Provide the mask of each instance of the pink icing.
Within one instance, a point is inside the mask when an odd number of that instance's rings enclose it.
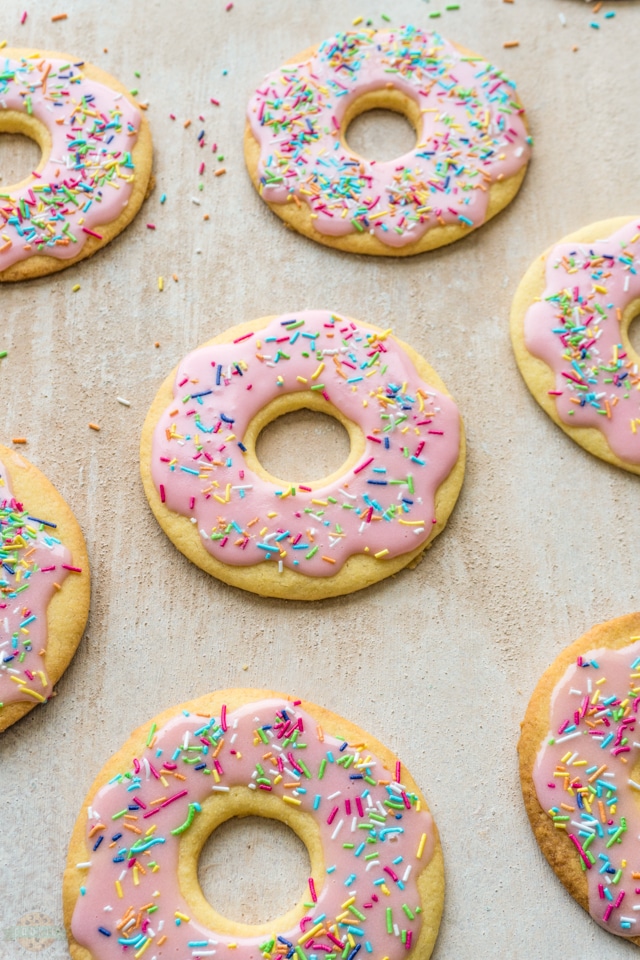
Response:
[[[637,799],[640,784],[631,779],[640,748],[635,731],[640,694],[640,638],[635,637],[630,645],[619,650],[601,649],[587,653],[566,671],[552,694],[549,737],[543,744],[534,768],[533,777],[540,805],[571,838],[587,879],[590,915],[604,928],[623,937],[639,936],[640,878],[640,816]]]
[[[271,203],[281,204],[293,195],[310,206],[316,230],[330,236],[369,231],[388,246],[398,247],[414,242],[433,226],[452,224],[478,227],[486,217],[490,184],[516,174],[529,161],[530,141],[515,94],[515,86],[502,72],[479,57],[462,53],[442,37],[409,26],[385,31],[366,30],[338,35],[323,42],[315,55],[300,64],[286,65],[269,74],[249,102],[248,115],[251,130],[260,147],[259,173],[262,198]],[[414,100],[423,113],[417,144],[413,151],[389,162],[367,161],[345,150],[339,141],[348,106],[365,93],[390,86]]]
[[[131,152],[137,140],[141,113],[122,93],[83,76],[81,64],[38,56],[34,58],[0,60],[0,126],[3,110],[17,111],[36,118],[46,127],[52,139],[52,146],[41,170],[33,175],[27,184],[8,193],[0,184],[0,272],[19,261],[38,253],[66,260],[77,255],[90,235],[100,235],[97,228],[116,219],[129,202],[135,173]]]
[[[49,517],[35,518],[13,497],[8,473],[0,462],[0,606],[0,706],[19,701],[42,702],[51,695],[52,686],[46,672],[42,654],[47,644],[47,607],[56,590],[69,573],[65,566],[72,565],[71,553],[56,537],[55,523]]]
[[[636,353],[629,353],[621,340],[620,316],[631,301],[640,296],[640,221],[634,220],[608,238],[590,243],[566,243],[556,246],[547,258],[545,271],[546,285],[542,298],[528,309],[525,319],[525,344],[531,354],[543,360],[555,374],[554,394],[559,418],[571,427],[593,427],[601,431],[611,449],[621,460],[640,465],[640,383]]]
[[[361,953],[397,960],[405,956],[420,932],[422,908],[416,882],[419,871],[432,859],[436,834],[431,816],[402,781],[400,766],[389,772],[364,744],[352,746],[323,732],[304,710],[284,700],[268,700],[247,705],[216,720],[180,713],[153,736],[153,740],[126,770],[99,789],[88,810],[87,834],[88,860],[78,865],[83,881],[83,892],[77,899],[72,921],[73,937],[98,960],[122,956],[123,947],[137,957],[144,946],[150,958],[225,955],[231,943],[238,960],[280,957],[283,945],[290,945],[286,956],[331,958]],[[225,792],[234,786],[265,793],[313,816],[321,836],[325,871],[311,878],[300,921],[290,929],[274,928],[271,935],[232,937],[207,927],[196,919],[177,882],[180,838],[214,792]],[[125,926],[122,918],[138,915],[138,921]],[[124,828],[125,822],[137,829],[134,833]]]
[[[309,311],[277,317],[266,328],[229,343],[206,346],[185,357],[177,371],[172,402],[159,419],[153,437],[151,473],[166,508],[196,519],[203,546],[220,561],[238,566],[274,561],[314,577],[336,573],[351,554],[367,552],[382,559],[408,552],[428,541],[437,518],[434,513],[435,492],[458,460],[460,444],[460,419],[453,400],[422,381],[405,351],[385,332],[374,332],[327,311]],[[366,450],[355,466],[334,482],[312,490],[305,484],[274,483],[263,479],[245,465],[243,439],[250,420],[275,397],[311,389],[325,397],[329,414],[333,405],[360,427],[366,439]]]

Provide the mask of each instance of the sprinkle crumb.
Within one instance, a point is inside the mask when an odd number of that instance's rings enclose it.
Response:
[[[27,438],[25,437],[13,437],[11,441],[15,444],[26,444],[27,442]]]
[[[178,275],[174,273],[172,276],[173,281],[176,283],[180,280],[179,279]]]
[[[89,428],[97,432],[99,432],[101,429],[100,425],[97,424],[93,422],[89,422],[89,425],[88,423]]]
[[[203,220],[208,221],[210,218],[209,214],[204,214],[203,216]]]
[[[505,49],[518,47],[521,41],[515,40],[511,41],[505,41],[503,44],[503,48],[506,48]]]
[[[160,347],[160,342],[156,341],[154,344],[155,349]]]
[[[65,13],[61,13],[52,16],[51,19],[52,22],[62,21],[67,19],[69,14]]]

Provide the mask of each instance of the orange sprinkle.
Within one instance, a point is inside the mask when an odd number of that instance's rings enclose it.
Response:
[[[27,438],[25,437],[15,437],[11,439],[14,444],[26,444],[27,442]]]
[[[93,430],[96,431],[100,431],[101,427],[97,424],[93,422],[89,422],[88,426]]]
[[[520,43],[520,41],[516,40],[512,41],[507,41],[503,43],[503,48],[507,48],[505,49],[511,48],[518,47]]]
[[[215,171],[214,176],[216,176],[217,177],[226,173],[226,168],[222,167]]]
[[[56,14],[51,17],[51,21],[54,22],[65,20],[69,17],[67,13],[62,13],[60,14]]]
[[[602,0],[599,1],[593,8],[592,12],[595,14],[599,12],[602,7]]]
[[[191,123],[191,120],[189,119],[185,121],[183,125],[185,129],[189,127]]]

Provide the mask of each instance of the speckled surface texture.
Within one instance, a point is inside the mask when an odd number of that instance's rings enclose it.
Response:
[[[457,12],[434,0],[378,1],[236,0],[228,12],[224,0],[75,2],[3,0],[1,35],[12,45],[63,50],[102,66],[146,100],[155,148],[156,190],[126,232],[98,255],[56,276],[0,289],[2,443],[27,436],[23,452],[59,489],[83,526],[94,575],[88,631],[52,702],[34,711],[0,738],[0,959],[17,960],[32,951],[17,938],[32,913],[43,960],[64,959],[60,888],[68,838],[91,779],[134,727],[161,710],[220,687],[273,687],[308,698],[353,721],[397,751],[423,789],[440,829],[447,874],[446,913],[433,957],[481,960],[502,957],[629,957],[634,948],[601,932],[565,892],[538,851],[520,799],[516,752],[520,721],[539,676],[562,648],[596,623],[636,609],[638,579],[634,527],[640,520],[639,479],[594,459],[569,440],[540,410],[520,378],[510,349],[508,315],[513,292],[529,263],[556,239],[597,220],[640,212],[637,184],[640,1],[609,1],[598,14],[581,0],[461,0]],[[258,598],[214,581],[179,555],[154,521],[138,478],[138,444],[143,419],[163,379],[185,352],[242,320],[309,307],[327,307],[395,331],[429,360],[459,403],[468,436],[468,467],[461,497],[446,529],[419,566],[362,593],[310,606]],[[245,107],[251,92],[270,68],[364,16],[382,26],[381,16],[432,27],[502,66],[516,82],[536,141],[532,162],[519,196],[495,221],[451,247],[402,261],[342,255],[289,232],[256,196],[241,159]],[[262,918],[263,852],[270,849],[269,873],[299,890],[307,869],[288,871],[300,843],[262,844],[256,825],[206,849],[202,875],[243,877],[244,891],[232,895]],[[285,468],[316,426],[308,424],[302,443],[275,435],[270,455]],[[0,135],[0,188],[11,155]],[[279,875],[279,850],[288,853]]]

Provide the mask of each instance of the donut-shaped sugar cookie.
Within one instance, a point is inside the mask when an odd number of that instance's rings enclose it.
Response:
[[[389,576],[415,560],[444,527],[460,489],[464,467],[464,438],[457,408],[433,369],[410,347],[381,330],[326,311],[304,311],[239,325],[187,356],[165,382],[153,404],[144,426],[141,449],[142,477],[151,508],[168,536],[189,559],[225,582],[267,596],[313,600],[347,593]],[[343,468],[320,480],[298,483],[275,478],[266,472],[255,455],[255,442],[263,427],[278,416],[305,406],[337,417],[349,434],[351,449]]]
[[[456,241],[494,216],[513,199],[522,182],[530,154],[530,140],[512,82],[496,66],[434,34],[409,26],[391,30],[361,30],[338,34],[266,76],[249,103],[244,152],[251,179],[268,206],[291,227],[318,242],[350,252],[400,256],[423,252]],[[388,162],[371,161],[356,154],[344,139],[350,122],[360,113],[379,107],[404,114],[416,129],[417,142],[414,150]]]
[[[640,784],[636,773],[640,747],[637,723],[640,703],[640,613],[599,624],[565,650],[540,679],[526,712],[519,746],[521,782],[527,813],[541,850],[570,894],[606,930],[640,944],[640,811],[637,803]]]
[[[511,334],[518,365],[533,396],[554,421],[581,446],[598,457],[634,473],[640,473],[640,401],[638,365],[640,358],[628,339],[629,324],[640,311],[640,218],[623,218],[595,223],[564,239],[531,264],[517,291],[512,308]]]
[[[89,609],[89,568],[84,540],[77,522],[67,504],[43,474],[21,456],[0,445],[0,731],[4,730],[40,703],[46,702],[53,694],[53,688],[71,660],[82,636]]]
[[[430,956],[438,931],[444,896],[443,862],[437,831],[421,792],[408,772],[387,748],[353,724],[317,706],[264,690],[227,690],[169,710],[140,728],[107,763],[89,791],[72,835],[64,880],[64,914],[73,960],[113,960],[124,952],[158,958],[228,956],[243,960],[322,957],[328,960],[370,955],[391,960]],[[204,898],[197,879],[197,861],[204,842],[216,827],[230,818],[252,815],[283,821],[299,836],[308,849],[312,872],[295,908],[264,925],[247,925],[224,917]]]
[[[152,147],[148,124],[125,87],[103,71],[77,57],[43,51],[6,48],[0,52],[0,132],[20,133],[36,141],[43,155],[35,171],[15,185],[0,184],[0,281],[13,281],[45,275],[64,268],[88,256],[119,234],[135,216],[150,187]]]

